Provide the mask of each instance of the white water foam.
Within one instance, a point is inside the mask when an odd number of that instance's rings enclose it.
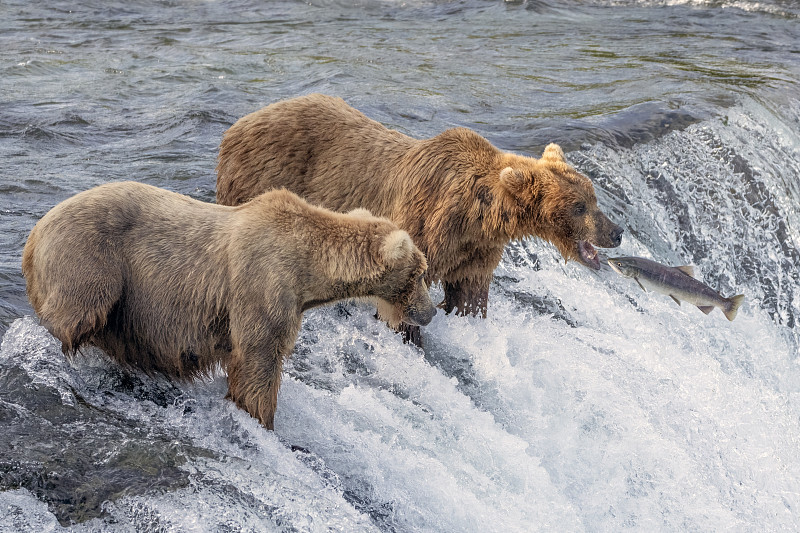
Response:
[[[617,6],[625,6],[636,5],[648,7],[661,6],[687,6],[699,8],[728,9],[738,9],[746,12],[757,13],[765,13],[778,16],[795,18],[800,15],[797,9],[798,5],[791,0],[775,0],[768,2],[763,2],[752,0],[608,0],[609,4]]]

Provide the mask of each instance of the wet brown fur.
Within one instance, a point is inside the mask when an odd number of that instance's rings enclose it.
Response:
[[[599,209],[591,181],[568,165],[559,146],[550,144],[540,160],[500,151],[475,132],[465,128],[450,129],[430,139],[419,140],[386,128],[335,97],[314,94],[275,103],[240,119],[223,136],[217,169],[217,202],[235,206],[270,188],[284,187],[317,204],[340,212],[363,206],[378,215],[388,217],[408,232],[429,260],[428,281],[442,281],[445,291],[444,310],[486,315],[489,283],[508,240],[536,236],[554,244],[566,260],[579,259],[576,240],[588,240],[599,246],[618,246],[609,235],[617,228]]]
[[[435,311],[422,278],[427,267],[424,256],[395,224],[361,210],[351,215],[340,214],[310,205],[285,189],[268,192],[239,207],[218,206],[143,184],[127,182],[99,186],[58,204],[35,225],[24,248],[22,266],[30,302],[44,325],[61,341],[64,352],[71,357],[85,344],[95,345],[124,365],[185,380],[211,373],[219,363],[228,373],[229,399],[272,429],[283,359],[292,351],[305,309],[345,298],[376,298],[387,319],[396,323],[414,317],[429,321]]]

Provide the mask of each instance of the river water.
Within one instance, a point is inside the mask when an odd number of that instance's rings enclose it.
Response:
[[[212,1],[9,1],[0,4],[0,529],[10,531],[705,531],[787,531],[800,529],[800,206],[800,4],[791,0],[308,1],[304,2]],[[310,311],[285,372],[273,434],[225,400],[225,376],[190,385],[122,372],[94,351],[68,365],[55,342],[32,316],[20,270],[21,249],[33,224],[60,200],[104,182],[133,179],[213,202],[215,158],[221,135],[237,118],[273,101],[313,91],[336,95],[388,126],[421,138],[454,126],[471,127],[505,150],[537,156],[548,142],[561,142],[570,161],[593,180],[603,210],[628,230],[619,254],[645,256],[673,265],[694,264],[703,280],[726,295],[745,293],[745,304],[734,322],[649,292],[608,270],[597,273],[561,261],[552,246],[535,240],[510,244],[491,288],[488,320],[438,315],[425,331],[425,351],[407,345],[372,318],[372,309],[349,303]]]

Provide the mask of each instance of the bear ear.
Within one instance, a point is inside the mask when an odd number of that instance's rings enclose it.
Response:
[[[414,245],[408,233],[402,230],[393,230],[386,238],[381,248],[381,253],[382,257],[387,264],[393,263],[409,254],[413,249]]]
[[[545,148],[542,157],[543,160],[558,162],[566,162],[563,152],[559,145],[552,143]]]
[[[368,210],[364,208],[357,208],[352,210],[347,213],[348,215],[360,218],[373,218],[372,213]]]
[[[515,170],[511,167],[505,167],[500,173],[499,179],[501,183],[506,189],[511,191],[518,190],[524,183],[524,177],[521,172]]]

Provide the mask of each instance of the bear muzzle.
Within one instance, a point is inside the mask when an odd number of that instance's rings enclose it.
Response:
[[[588,240],[581,240],[576,242],[577,253],[579,262],[585,266],[597,270],[601,268],[600,258],[597,251],[594,247],[594,245],[605,248],[613,248],[618,247],[621,243],[624,229],[612,223],[611,230],[600,235],[598,239],[592,239],[592,243]]]
[[[413,325],[420,326],[426,326],[431,322],[437,311],[435,307],[431,301],[431,305],[421,309],[413,308],[407,309],[403,317],[403,322]]]
[[[411,300],[402,310],[402,321],[408,324],[419,326],[426,326],[431,322],[437,311],[437,309],[430,297],[429,292],[425,283],[420,280],[416,287]]]

